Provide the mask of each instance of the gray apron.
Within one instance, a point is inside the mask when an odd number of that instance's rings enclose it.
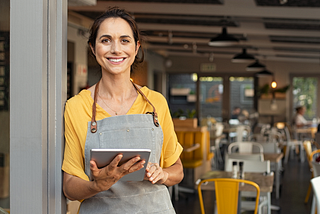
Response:
[[[163,139],[163,133],[161,128],[157,122],[154,112],[150,114],[144,114],[124,115],[106,118],[99,121],[95,121],[95,107],[98,84],[97,83],[95,94],[92,121],[88,123],[88,127],[85,146],[85,172],[89,178],[90,172],[90,150],[94,148],[125,149],[151,149],[151,154],[148,162],[159,163]],[[84,200],[81,204],[79,214],[111,213],[114,214],[137,213],[144,213],[148,214],[155,213],[162,213],[175,214],[174,208],[173,208],[168,190],[165,185],[153,184],[148,181],[129,182],[123,181],[117,181],[109,190],[101,192],[90,198]],[[140,94],[142,92],[137,88]],[[142,94],[145,99],[146,97]]]

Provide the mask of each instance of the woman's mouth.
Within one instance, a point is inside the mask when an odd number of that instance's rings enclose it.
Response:
[[[108,58],[109,61],[114,62],[120,62],[125,60],[125,58],[116,58],[118,59],[112,58]]]

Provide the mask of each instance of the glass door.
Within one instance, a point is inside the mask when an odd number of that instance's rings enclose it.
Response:
[[[10,121],[9,94],[9,74],[10,70],[9,66],[10,62],[9,57],[9,43],[10,21],[9,23],[10,15],[10,1],[0,1],[0,65],[0,127],[0,189],[0,207],[6,210],[9,210],[10,201],[9,188],[9,149],[10,145],[9,134]]]
[[[222,122],[222,114],[223,92],[223,78],[221,77],[200,77],[199,81],[200,83],[200,112],[199,117],[200,115],[200,120],[208,118],[213,118],[218,122]]]
[[[230,86],[230,97],[229,95],[230,103],[230,119],[247,119],[249,118],[249,114],[251,114],[255,112],[254,107],[254,78],[252,77],[231,77],[229,78]]]

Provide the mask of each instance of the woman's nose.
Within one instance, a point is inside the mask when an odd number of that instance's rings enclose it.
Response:
[[[112,43],[111,48],[111,52],[115,54],[117,54],[121,53],[121,47],[120,42],[115,41],[113,42]]]

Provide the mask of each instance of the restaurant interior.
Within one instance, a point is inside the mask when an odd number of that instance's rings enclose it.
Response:
[[[129,11],[137,22],[144,39],[145,62],[132,76],[133,81],[162,93],[167,99],[178,140],[184,149],[181,158],[184,168],[184,178],[181,183],[168,188],[177,214],[200,213],[291,213],[315,213],[320,204],[320,190],[316,186],[316,177],[320,176],[319,158],[320,148],[320,134],[317,133],[320,122],[320,99],[317,99],[320,89],[320,2],[308,0],[137,0],[130,1],[119,0],[68,0],[68,99],[99,80],[99,67],[90,53],[86,43],[92,20],[109,7],[118,6]],[[0,151],[0,212],[9,212],[9,130],[2,124]],[[9,122],[7,102],[3,101],[7,95],[9,84],[1,83],[9,80],[7,69],[0,70],[0,87],[0,103],[0,120]],[[8,55],[9,48],[4,45],[8,40],[9,31],[3,24],[0,28],[0,57],[0,68],[9,64],[4,57]],[[302,127],[295,125],[296,109],[300,106],[305,106],[303,117],[308,122]],[[79,202],[68,202],[68,214],[77,213]],[[241,179],[258,184],[257,189],[243,183]],[[5,13],[0,12],[0,19],[6,21]],[[218,194],[219,182],[221,186],[222,194]],[[9,8],[9,3],[1,6]]]

